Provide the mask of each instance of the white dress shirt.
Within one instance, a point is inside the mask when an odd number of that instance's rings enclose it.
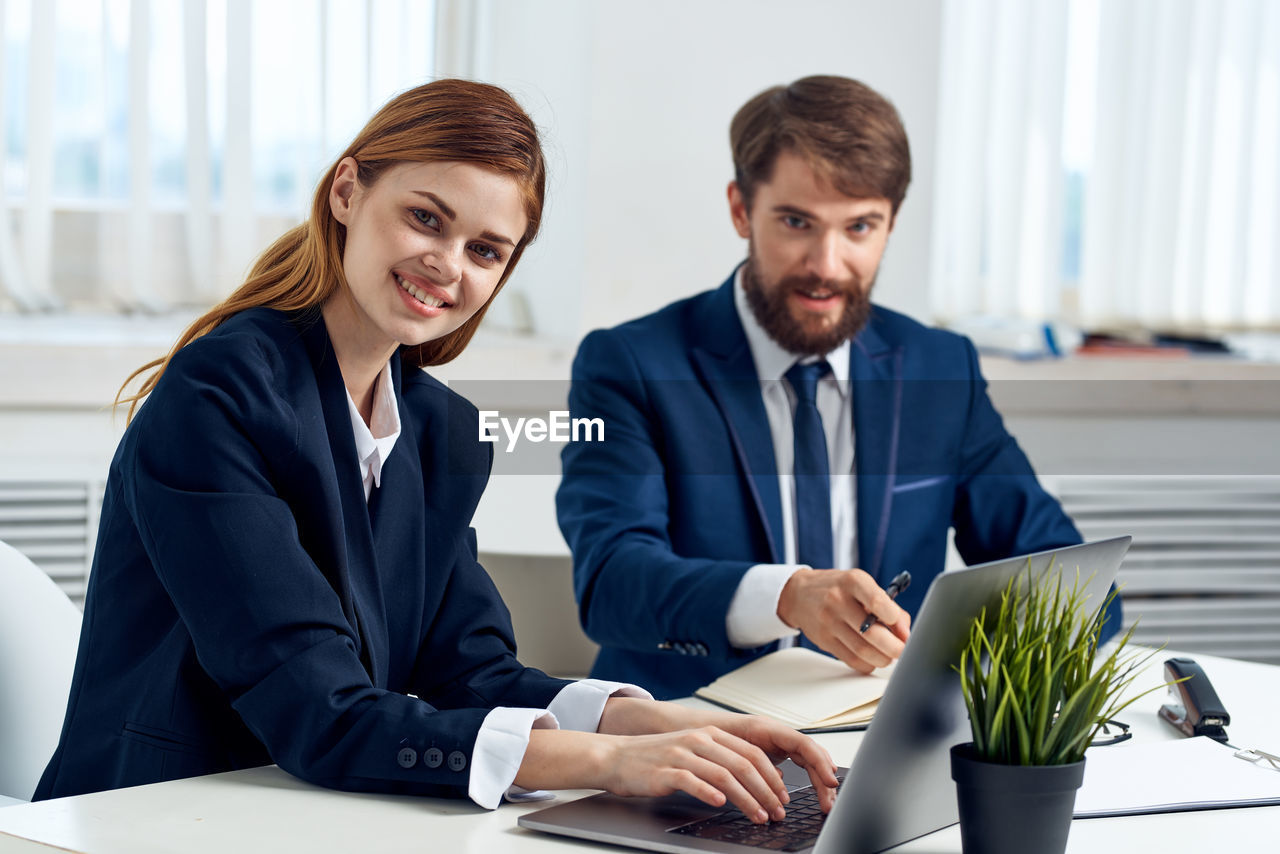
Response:
[[[596,732],[607,699],[614,695],[652,699],[652,695],[637,686],[591,679],[571,683],[559,692],[546,709],[496,707],[487,714],[478,732],[469,772],[468,795],[477,804],[488,809],[495,809],[505,797],[512,800],[543,797],[541,792],[529,792],[513,784],[534,727]],[[373,488],[380,486],[381,471],[402,430],[389,361],[374,381],[374,408],[367,426],[348,392],[347,398],[366,500],[371,496]]]
[[[388,361],[375,379],[373,393],[374,398],[370,424],[366,425],[349,391],[347,397],[357,453],[360,464],[366,501],[370,498],[373,487],[379,486],[382,468],[400,435],[401,423],[398,411],[398,404],[392,382],[390,362]]]
[[[731,601],[726,618],[727,637],[736,648],[751,648],[777,640],[788,646],[798,631],[788,626],[777,615],[777,604],[783,587],[795,571],[805,566],[796,562],[796,524],[794,466],[794,390],[783,375],[798,361],[817,361],[813,358],[800,358],[779,346],[757,322],[742,287],[743,266],[735,276],[734,299],[761,385],[761,392],[772,440],[779,479],[784,564],[757,564],[744,575]],[[846,341],[825,356],[832,370],[818,382],[816,403],[826,436],[830,478],[834,568],[856,567],[856,542],[854,432],[849,374],[851,341]]]

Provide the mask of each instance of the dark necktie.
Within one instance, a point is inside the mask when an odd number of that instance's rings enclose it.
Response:
[[[794,465],[797,529],[797,560],[816,569],[830,569],[834,564],[828,457],[825,433],[816,404],[817,381],[831,370],[829,364],[824,360],[815,363],[794,365],[785,375],[796,393],[794,420]]]

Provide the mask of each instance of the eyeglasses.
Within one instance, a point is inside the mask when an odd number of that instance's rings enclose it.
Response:
[[[1264,762],[1270,765],[1272,769],[1280,771],[1280,757],[1257,749],[1242,749],[1236,751],[1234,755],[1239,758],[1252,763],[1259,763]]]
[[[1090,747],[1097,747],[1114,745],[1129,740],[1133,736],[1127,723],[1114,720],[1104,721],[1090,743]]]

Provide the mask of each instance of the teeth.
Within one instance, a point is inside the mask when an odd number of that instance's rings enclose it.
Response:
[[[420,302],[430,307],[442,307],[445,303],[441,300],[437,299],[407,282],[397,275],[395,277],[400,287]]]

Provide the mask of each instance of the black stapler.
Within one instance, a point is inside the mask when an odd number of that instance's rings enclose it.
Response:
[[[1170,701],[1159,708],[1159,715],[1187,736],[1204,736],[1225,743],[1228,737],[1225,728],[1230,722],[1230,717],[1204,671],[1193,658],[1175,657],[1165,660],[1165,674],[1170,683]]]

